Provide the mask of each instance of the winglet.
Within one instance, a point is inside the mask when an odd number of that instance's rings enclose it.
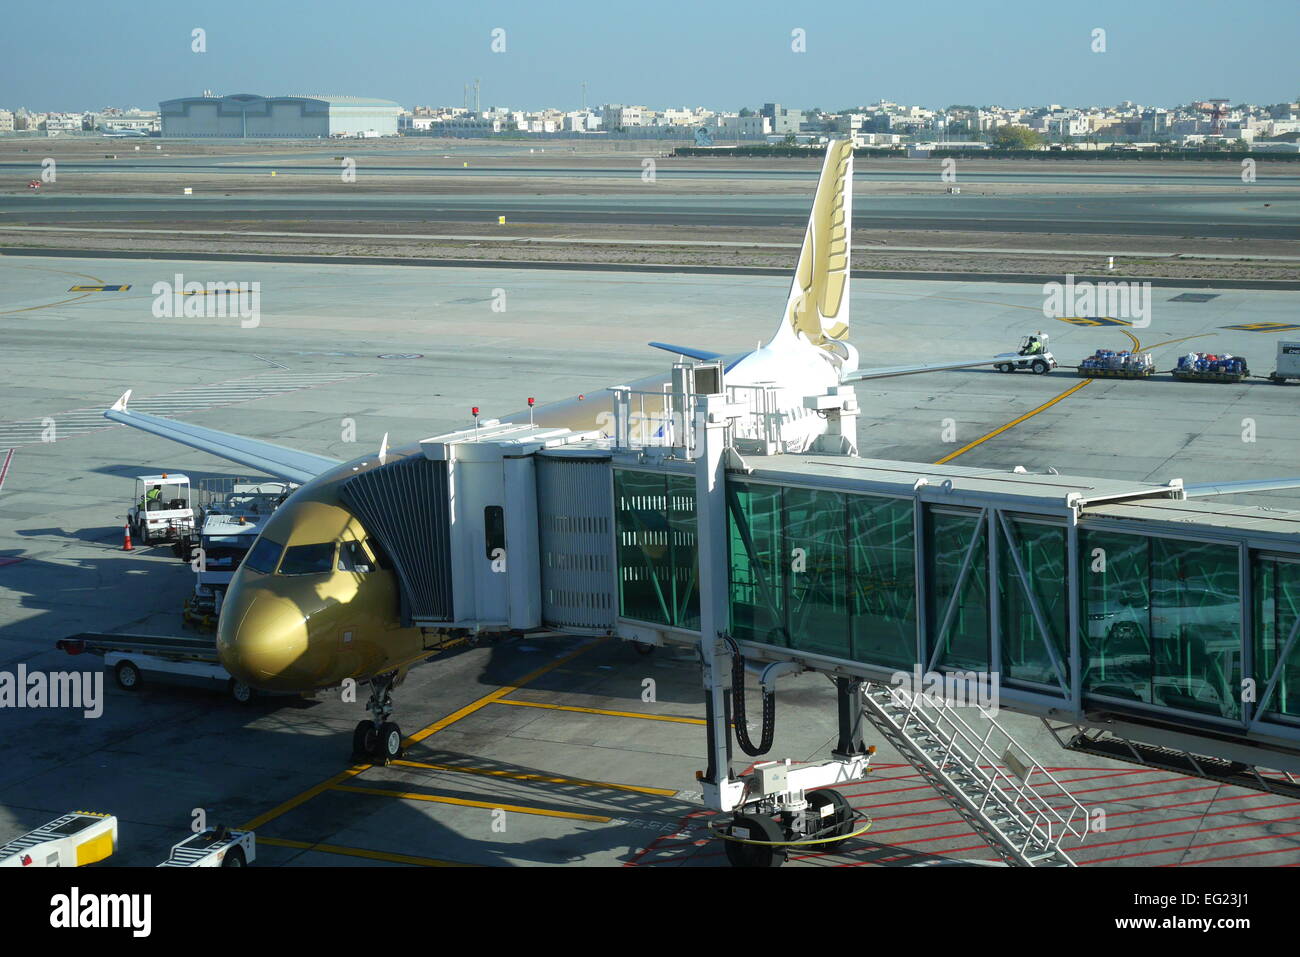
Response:
[[[381,442],[378,456],[378,460],[381,466],[385,465],[388,447],[388,433],[385,433]]]
[[[129,389],[110,407],[112,411],[124,412],[127,411],[127,406],[133,391]]]

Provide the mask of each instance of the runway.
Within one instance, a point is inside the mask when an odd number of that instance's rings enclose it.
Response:
[[[147,157],[92,161],[63,160],[58,164],[61,174],[121,172],[134,174],[187,172],[237,177],[265,175],[272,170],[338,180],[339,163],[321,163],[320,152],[251,157],[225,156],[199,160],[194,157]],[[958,159],[961,182],[973,183],[1117,186],[1242,187],[1240,173],[1169,173],[1153,171],[1120,172],[1080,169],[1069,170],[973,169],[967,167],[991,163],[976,157]],[[450,165],[398,165],[375,161],[373,152],[360,156],[357,169],[364,175],[413,177],[439,179],[538,179],[569,178],[639,181],[644,169],[634,155],[623,167],[566,165],[489,167]],[[818,173],[815,168],[799,169],[712,166],[719,161],[661,160],[654,175],[661,181],[705,180],[715,182],[746,180],[785,182],[795,185],[815,185]],[[890,168],[885,161],[860,160],[854,174],[855,184],[888,183],[935,183],[942,168],[936,158],[928,168]],[[39,164],[28,161],[0,161],[0,174],[40,174]],[[1300,186],[1300,176],[1270,171],[1266,181],[1275,188]],[[708,167],[685,167],[681,163],[708,162]]]
[[[251,197],[186,196],[0,195],[0,223],[32,225],[130,223],[146,224],[240,222],[371,223],[495,223],[499,215],[516,224],[597,224],[724,227],[732,232],[758,226],[802,226],[807,218],[807,196],[715,194],[693,198],[642,190],[626,195],[523,196],[512,194],[445,194],[293,195],[275,192]],[[1291,240],[1300,236],[1300,200],[1289,192],[1253,191],[1228,195],[1180,194],[1009,197],[975,196],[855,196],[853,225],[858,229],[998,232]]]

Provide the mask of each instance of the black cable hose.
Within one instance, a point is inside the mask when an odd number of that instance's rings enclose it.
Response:
[[[763,691],[762,730],[758,747],[754,746],[748,732],[745,699],[745,662],[734,640],[728,637],[726,639],[731,648],[733,657],[732,692],[732,708],[736,738],[742,750],[749,756],[757,757],[768,753],[773,745],[775,726],[775,693]]]

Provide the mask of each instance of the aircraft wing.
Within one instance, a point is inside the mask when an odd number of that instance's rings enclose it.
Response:
[[[961,369],[992,365],[1005,361],[1009,358],[1016,359],[1021,357],[1010,354],[990,358],[975,360],[957,360],[950,362],[929,363],[868,369],[859,369],[845,375],[842,381],[849,382],[938,371]]]
[[[338,460],[149,414],[129,411],[127,407],[131,394],[129,390],[103,415],[107,418],[266,473],[274,477],[301,484],[340,464]]]
[[[721,353],[685,346],[675,345],[653,341],[647,344],[653,347],[675,354],[684,355],[702,361],[707,361],[723,357]]]

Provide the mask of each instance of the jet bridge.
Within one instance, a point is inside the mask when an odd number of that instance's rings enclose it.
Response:
[[[616,390],[610,435],[497,424],[424,441],[420,454],[352,479],[349,501],[397,565],[410,621],[430,627],[493,630],[549,629],[697,648],[705,674],[709,767],[702,777],[706,799],[715,809],[753,811],[756,800],[811,815],[813,789],[865,771],[864,716],[933,782],[1010,864],[1068,863],[1058,848],[1062,835],[1087,833],[1079,808],[1042,767],[1010,745],[988,753],[1001,728],[978,730],[943,706],[954,694],[1045,720],[1065,747],[1300,798],[1300,593],[1300,514],[1191,498],[1179,479],[1162,484],[866,459],[853,454],[855,401],[850,386],[804,400],[804,409],[827,420],[811,454],[782,454],[778,402],[762,388],[744,395],[706,374],[707,393],[682,376],[678,393],[659,395],[651,414],[628,390]],[[840,743],[835,764],[766,773],[757,799],[750,780],[731,779],[732,735],[752,755],[768,748],[779,675],[804,670],[826,674],[836,681]],[[764,741],[750,742],[743,715],[745,666],[763,673]],[[1034,803],[1029,780],[1063,795],[1058,802]],[[738,859],[764,844],[747,824]],[[834,836],[852,832],[853,822],[833,816]],[[945,691],[937,703],[925,689],[936,684]],[[801,835],[822,833],[813,819]]]

